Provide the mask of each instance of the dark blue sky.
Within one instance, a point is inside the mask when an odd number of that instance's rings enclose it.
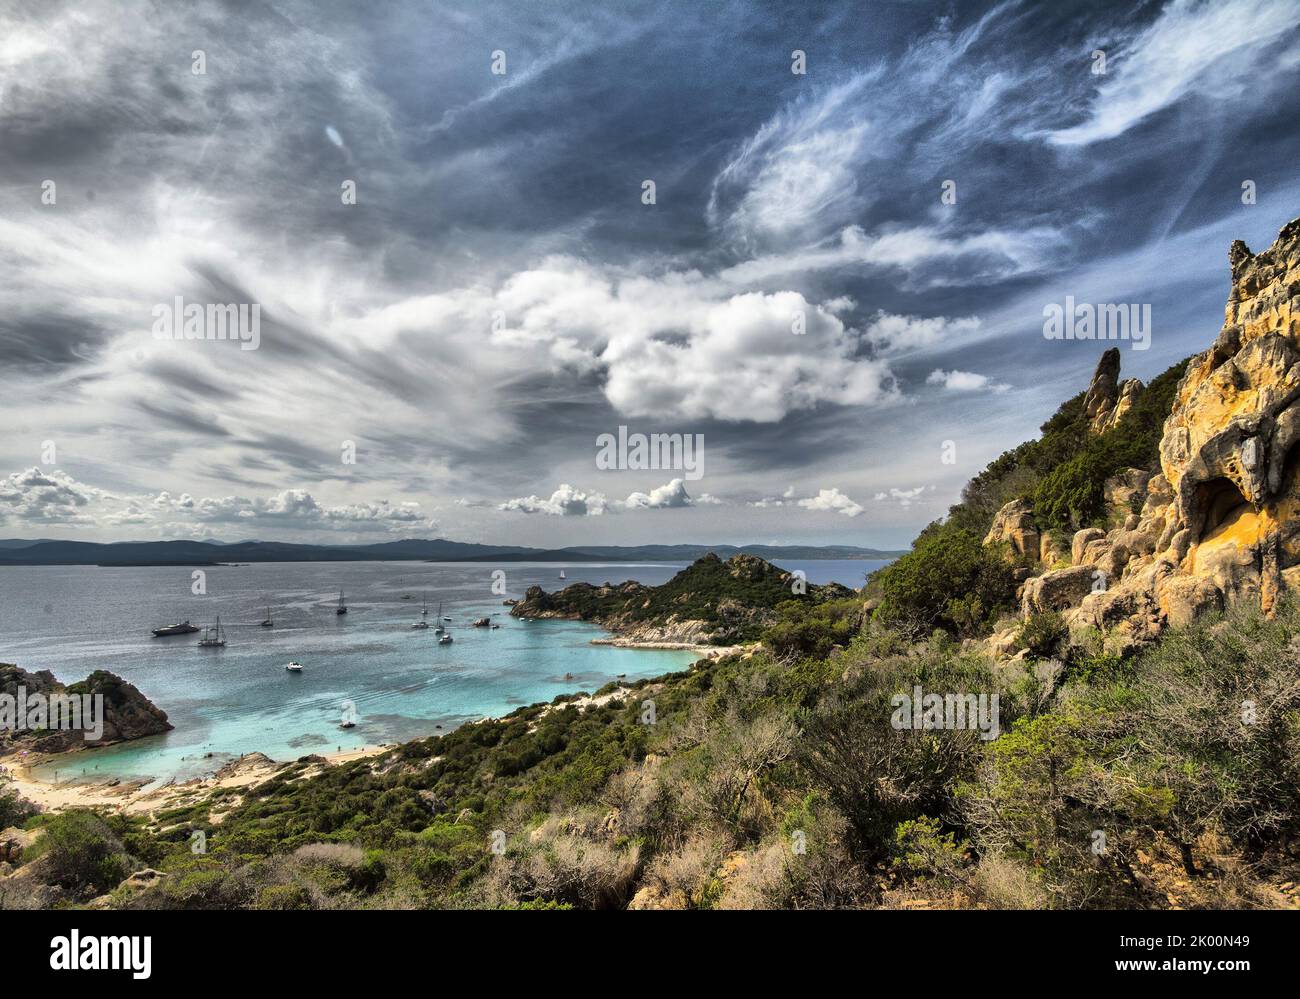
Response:
[[[1124,375],[1146,379],[1211,342],[1222,320],[1231,239],[1262,249],[1300,209],[1298,90],[1300,6],[1291,0],[1143,3],[535,3],[118,3],[9,2],[0,12],[0,414],[0,536],[351,539],[414,534],[536,544],[672,541],[906,543],[989,459],[1024,439],[1086,381],[1104,345],[1043,338],[1043,307],[1066,300],[1151,306],[1150,349],[1123,349]],[[597,469],[594,440],[618,429],[704,435],[704,473]],[[260,346],[155,339],[152,311],[178,297],[198,304],[260,304]]]

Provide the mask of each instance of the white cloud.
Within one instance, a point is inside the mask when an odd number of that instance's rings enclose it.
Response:
[[[953,341],[978,330],[981,322],[975,317],[952,319],[945,317],[930,317],[926,318],[891,314],[880,311],[870,322],[864,332],[864,338],[875,347],[878,353],[891,356],[926,350],[941,345],[951,346]]]
[[[499,505],[498,509],[505,511],[514,511],[529,514],[544,514],[554,516],[597,516],[605,513],[608,507],[608,503],[604,495],[599,493],[586,493],[568,484],[561,484],[548,499],[533,495],[509,500]]]
[[[706,494],[698,500],[689,495],[683,479],[677,478],[648,492],[633,492],[624,500],[610,500],[602,493],[585,491],[564,483],[549,497],[529,496],[512,499],[498,505],[499,510],[532,514],[536,513],[557,516],[595,516],[611,513],[650,509],[676,509],[694,506],[698,503],[715,504],[721,502]]]
[[[997,393],[1007,392],[1011,386],[1000,383],[994,383],[986,376],[976,373],[957,370],[945,371],[941,369],[934,369],[926,379],[926,384],[942,386],[946,391],[965,392],[987,390]]]
[[[864,508],[838,489],[834,487],[828,489],[821,489],[815,497],[797,500],[799,506],[813,511],[836,512],[849,517],[856,517],[863,513]]]
[[[629,509],[646,508],[676,508],[692,506],[695,502],[687,492],[683,479],[676,478],[664,485],[653,489],[650,493],[634,492],[628,496],[623,505]]]
[[[1118,137],[1143,119],[1195,93],[1219,100],[1236,97],[1267,83],[1276,66],[1277,40],[1300,24],[1300,5],[1291,0],[1172,0],[1149,27],[1108,55],[1107,70],[1087,118],[1083,123],[1049,133],[1050,140],[1058,145],[1075,146]]]
[[[332,528],[396,532],[425,531],[436,527],[436,521],[424,517],[418,503],[381,501],[330,506],[320,504],[309,492],[299,489],[285,490],[262,499],[237,496],[195,498],[186,492],[176,496],[165,490],[153,496],[119,494],[91,486],[60,470],[32,468],[0,479],[0,521],[63,524],[80,528],[138,526],[191,534],[197,524],[266,524],[298,529],[323,529]]]
[[[0,520],[55,523],[88,523],[91,519],[86,516],[87,510],[95,500],[108,494],[78,482],[69,475],[57,469],[46,471],[34,467],[11,474],[0,481]]]
[[[902,489],[892,486],[887,492],[883,491],[876,493],[873,498],[877,502],[892,501],[905,508],[909,507],[926,493],[935,491],[934,485],[916,487],[909,489]]]

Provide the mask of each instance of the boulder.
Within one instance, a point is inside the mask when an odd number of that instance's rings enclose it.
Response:
[[[1083,564],[1085,548],[1088,544],[1105,539],[1105,532],[1098,528],[1085,528],[1075,533],[1071,543],[1071,560],[1074,565]]]
[[[1016,554],[1036,560],[1040,554],[1040,535],[1033,518],[1032,509],[1026,501],[1017,499],[1006,504],[995,514],[991,527],[984,540],[985,545],[1006,542]]]
[[[1047,572],[1025,583],[1022,601],[1022,611],[1027,616],[1033,613],[1048,611],[1059,611],[1078,606],[1093,589],[1094,570],[1091,566],[1074,566]]]
[[[1157,590],[1160,611],[1168,625],[1186,625],[1202,614],[1221,609],[1223,605],[1223,593],[1214,583],[1206,579],[1189,576],[1170,576],[1160,581]]]

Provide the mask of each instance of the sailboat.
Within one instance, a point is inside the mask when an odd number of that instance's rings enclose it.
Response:
[[[203,636],[198,643],[198,647],[224,647],[226,643],[223,634],[218,615],[214,628],[205,628]]]
[[[427,608],[427,592],[424,597],[424,605],[422,611],[422,616],[427,616],[428,611]]]
[[[438,623],[435,628],[435,634],[444,635],[446,629],[445,628],[442,623]],[[439,621],[448,619],[442,617],[442,605],[440,601],[438,612]]]
[[[260,624],[261,627],[274,627],[274,622],[270,607],[268,604],[266,618]]]
[[[561,568],[558,579],[563,580],[567,579],[565,571]]]
[[[348,609],[346,605],[343,591],[341,589],[336,611],[336,615],[343,615],[348,613]]]
[[[440,645],[445,644],[452,644],[453,639],[450,633],[444,633],[439,637],[438,642]]]

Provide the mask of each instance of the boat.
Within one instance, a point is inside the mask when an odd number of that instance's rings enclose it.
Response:
[[[565,571],[561,568],[558,579],[563,580],[567,579]]]
[[[274,622],[270,607],[268,605],[266,618],[260,624],[261,627],[274,627]]]
[[[303,670],[302,664],[295,661],[291,661],[284,666],[287,671],[297,673]]]
[[[348,613],[348,609],[346,605],[343,591],[341,589],[336,611],[336,615],[344,615]]]
[[[439,637],[438,642],[440,644],[450,644],[454,641],[450,633],[444,633]]]
[[[165,637],[177,635],[196,633],[201,629],[191,623],[187,620],[176,624],[151,630],[154,637]]]
[[[355,721],[345,719],[341,722],[339,727],[345,729],[350,729],[355,727],[356,723]]]
[[[424,605],[422,611],[422,616],[427,616],[428,612],[427,605],[427,593],[424,600]]]
[[[439,635],[443,635],[446,629],[442,623],[438,623],[435,628],[435,634]],[[438,612],[438,616],[440,620],[450,620],[450,618],[443,618],[441,614],[442,609],[442,605],[440,601]]]
[[[421,620],[416,622],[411,625],[411,628],[415,630],[426,630],[430,627],[426,621]]]
[[[205,628],[203,637],[198,642],[198,647],[224,647],[226,643],[223,635],[219,615],[216,620],[215,628]]]

